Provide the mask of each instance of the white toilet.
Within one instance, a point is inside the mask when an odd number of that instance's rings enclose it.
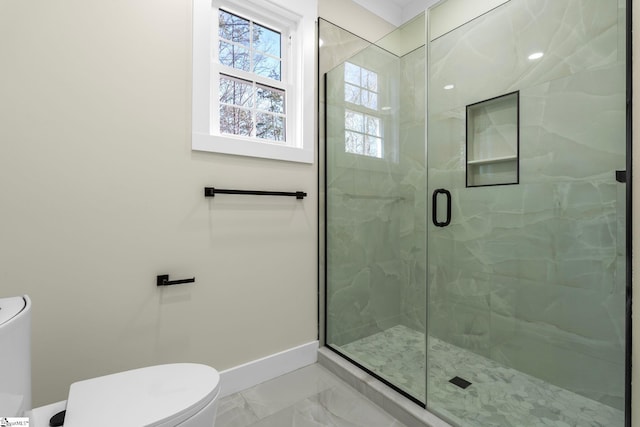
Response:
[[[51,416],[66,408],[63,427],[104,427],[116,425],[128,427],[213,427],[215,420],[220,377],[216,370],[206,365],[186,363],[160,365],[127,371],[73,383],[70,387],[67,401],[56,403],[31,410],[30,328],[31,316],[31,302],[28,296],[0,299],[0,390],[0,417],[29,417],[30,427],[48,427]]]

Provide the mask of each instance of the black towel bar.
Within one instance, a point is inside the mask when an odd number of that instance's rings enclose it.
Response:
[[[296,197],[296,199],[302,199],[307,196],[306,192],[299,191],[293,192],[266,191],[248,190],[220,189],[212,187],[204,187],[204,197],[213,197],[217,194],[224,194],[247,195],[276,196],[285,196]]]

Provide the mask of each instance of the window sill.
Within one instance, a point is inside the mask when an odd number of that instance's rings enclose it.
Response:
[[[308,149],[301,148],[282,145],[275,143],[263,142],[259,142],[238,138],[209,135],[211,134],[192,133],[192,150],[245,156],[311,164],[314,163],[314,153],[312,148]]]

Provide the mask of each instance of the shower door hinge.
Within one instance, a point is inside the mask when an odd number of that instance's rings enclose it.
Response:
[[[626,170],[616,170],[616,181],[622,183],[626,183],[627,181],[627,175]]]

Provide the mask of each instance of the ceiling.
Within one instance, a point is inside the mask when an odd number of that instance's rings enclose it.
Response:
[[[408,21],[420,13],[424,11],[430,6],[436,3],[439,0],[352,0],[358,4],[396,26],[399,26]]]
[[[412,0],[389,0],[399,6],[400,8],[404,8],[414,1]]]

